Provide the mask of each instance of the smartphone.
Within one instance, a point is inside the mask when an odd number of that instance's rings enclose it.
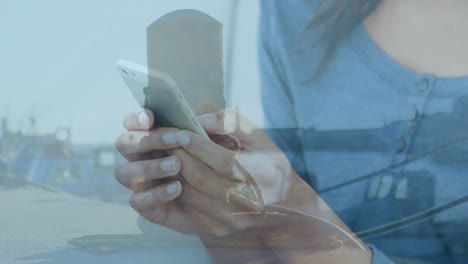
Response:
[[[199,121],[175,82],[171,77],[164,73],[124,60],[120,60],[117,64],[117,69],[121,76],[141,107],[149,109],[155,114],[155,123],[153,128],[164,127],[174,127],[183,130],[188,130],[198,134],[206,138],[209,138],[206,132],[201,125]]]

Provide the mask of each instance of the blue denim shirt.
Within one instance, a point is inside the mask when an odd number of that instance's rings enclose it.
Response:
[[[266,1],[261,1],[261,12],[259,42],[259,59],[262,83],[262,98],[267,128],[281,129],[288,128],[300,133],[286,133],[291,130],[271,130],[270,136],[286,153],[297,172],[317,190],[322,190],[364,175],[372,176],[356,183],[323,193],[322,197],[355,232],[379,226],[446,203],[468,194],[468,77],[450,78],[439,78],[431,74],[419,74],[404,68],[382,51],[370,37],[362,26],[358,26],[342,43],[324,73],[316,80],[311,79],[323,50],[321,46],[307,47],[319,33],[313,31],[299,37],[316,9],[316,1],[295,0],[287,1]],[[374,263],[391,263],[390,256],[410,258],[438,263],[468,263],[468,204],[464,204],[438,215],[432,219],[400,230],[366,240],[374,250]],[[372,173],[389,167],[393,168],[374,175]]]

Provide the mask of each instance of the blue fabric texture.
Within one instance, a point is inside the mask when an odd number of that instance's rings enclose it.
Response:
[[[381,50],[360,24],[341,44],[323,74],[316,80],[311,79],[324,47],[307,45],[317,37],[319,29],[302,34],[308,22],[316,10],[317,1],[294,0],[288,1],[261,1],[261,10],[258,47],[262,86],[261,93],[266,125],[270,136],[286,154],[298,174],[319,192],[364,175],[372,175],[364,180],[336,189],[321,193],[321,197],[329,204],[353,231],[357,232],[386,224],[408,216],[446,203],[466,195],[468,187],[468,77],[440,78],[431,74],[415,73],[403,67]],[[364,240],[375,247],[374,263],[392,263],[381,252],[388,255],[438,263],[468,263],[468,205],[464,204],[438,215],[430,220],[383,235]]]
[[[390,259],[383,253],[378,249],[373,246],[374,245],[369,245],[373,253],[373,259],[372,263],[375,264],[382,264],[395,263]]]

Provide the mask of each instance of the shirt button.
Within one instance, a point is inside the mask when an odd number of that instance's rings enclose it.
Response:
[[[426,79],[421,79],[416,85],[416,89],[421,93],[422,93],[426,92],[429,88],[430,86],[430,82],[429,80],[425,78]]]
[[[408,115],[408,121],[409,121],[413,122],[418,120],[420,115],[419,111],[415,109],[416,110],[411,111]]]
[[[386,175],[382,177],[377,196],[379,199],[383,199],[386,197],[387,197],[391,190],[393,182],[393,177],[390,175]]]
[[[396,144],[396,150],[397,154],[399,154],[403,152],[406,148],[407,144],[405,140],[405,139],[402,138],[398,140]]]
[[[296,136],[300,138],[303,136],[304,131],[301,129],[297,129],[296,132]]]
[[[463,245],[459,244],[456,244],[451,247],[452,251],[455,255],[461,255],[466,254],[467,250],[466,249]]]

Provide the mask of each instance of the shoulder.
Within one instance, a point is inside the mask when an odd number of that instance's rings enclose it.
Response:
[[[260,0],[260,38],[270,41],[279,40],[284,44],[291,46],[293,42],[297,39],[298,35],[303,31],[307,24],[313,16],[321,0],[289,0],[285,1],[265,0]]]
[[[260,0],[260,10],[267,14],[284,15],[289,14],[289,18],[294,18],[290,16],[292,11],[304,11],[309,12],[317,9],[320,4],[324,0],[290,0],[286,1],[264,0]]]

